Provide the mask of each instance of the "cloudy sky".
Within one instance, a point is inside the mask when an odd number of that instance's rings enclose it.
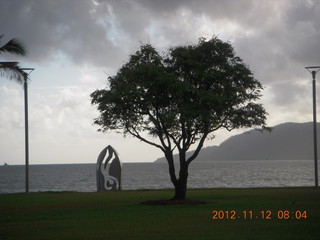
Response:
[[[267,123],[271,126],[285,122],[301,122],[312,121],[312,108],[311,75],[303,67],[313,65],[320,65],[320,1],[314,0],[143,0],[0,0],[0,34],[6,35],[2,43],[16,37],[24,43],[28,51],[27,58],[0,54],[0,61],[19,61],[21,67],[32,67],[36,69],[30,74],[29,95],[30,154],[30,164],[59,163],[95,163],[100,150],[109,144],[116,148],[123,162],[152,161],[163,155],[160,151],[137,140],[112,133],[104,134],[96,132],[97,126],[92,125],[93,119],[99,114],[90,103],[90,93],[107,85],[107,76],[112,76],[123,63],[127,61],[129,55],[137,50],[141,43],[150,43],[158,49],[164,51],[171,46],[196,43],[199,37],[210,37],[214,35],[225,41],[231,42],[237,54],[249,65],[255,76],[264,86],[262,102],[269,114]],[[5,78],[0,78],[0,164],[24,164],[24,134],[23,87]],[[240,131],[229,133],[222,131],[216,133],[216,138],[207,142],[206,146],[217,145],[230,136]]]

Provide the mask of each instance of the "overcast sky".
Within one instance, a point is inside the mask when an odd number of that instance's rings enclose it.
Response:
[[[225,41],[231,42],[236,52],[252,70],[255,76],[265,87],[261,101],[269,114],[267,122],[269,126],[285,122],[301,122],[312,121],[312,109],[311,74],[304,69],[305,66],[320,65],[320,0],[314,0],[149,0],[0,0],[0,33],[5,35],[4,43],[11,38],[17,38],[24,43],[28,51],[27,58],[0,54],[0,61],[19,61],[22,67],[32,67],[36,69],[30,74],[29,95],[30,154],[30,164],[59,163],[95,163],[99,152],[110,143],[119,153],[123,162],[152,161],[162,156],[162,152],[137,140],[112,133],[104,134],[96,132],[97,126],[92,125],[93,120],[98,114],[90,102],[90,93],[97,89],[106,87],[107,77],[113,75],[122,64],[128,60],[128,56],[136,51],[142,43],[150,43],[163,52],[171,46],[197,43],[199,37],[210,37],[214,35]],[[24,132],[23,87],[5,78],[0,78],[0,164],[24,164]],[[218,145],[229,136],[240,131],[229,133],[222,131],[216,133],[216,138],[207,142],[205,146]]]

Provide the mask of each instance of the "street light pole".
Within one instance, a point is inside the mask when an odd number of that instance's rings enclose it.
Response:
[[[320,66],[312,66],[310,67],[306,67],[306,68],[312,75],[313,81],[312,79],[313,97],[313,122],[314,140],[314,160],[315,178],[315,187],[318,188],[318,165],[317,146],[317,127],[316,108],[316,75],[319,70],[320,70]]]
[[[20,71],[21,69],[23,73],[24,87],[24,95],[25,115],[25,178],[26,176],[25,188],[26,194],[29,194],[29,141],[28,122],[28,87],[27,89],[28,84],[27,79],[28,81],[28,75],[35,69],[33,68],[20,68]],[[28,73],[24,71],[26,71],[31,71]]]

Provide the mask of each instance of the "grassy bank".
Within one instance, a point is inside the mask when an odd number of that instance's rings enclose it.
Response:
[[[143,201],[165,199],[172,197],[172,191],[161,190],[153,191],[128,191],[101,193],[34,193],[29,195],[19,194],[0,195],[0,239],[23,239],[28,240],[61,239],[84,239],[88,240],[101,239],[123,239],[127,240],[136,239],[161,239],[165,240],[172,239],[257,239],[261,240],[266,239],[319,239],[320,231],[320,191],[312,188],[280,188],[270,189],[227,189],[189,190],[188,198],[207,201],[206,205],[156,206],[139,204]]]

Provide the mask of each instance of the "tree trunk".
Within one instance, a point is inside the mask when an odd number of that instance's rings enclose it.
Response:
[[[185,200],[186,198],[187,185],[188,171],[188,165],[186,164],[182,164],[184,165],[180,165],[180,169],[179,178],[176,183],[175,185],[174,183],[175,189],[175,194],[173,199],[181,200]]]
[[[185,157],[185,152],[180,153],[180,165],[179,178],[176,177],[174,161],[172,152],[171,150],[166,152],[165,151],[165,155],[169,166],[169,173],[171,181],[173,184],[175,188],[175,194],[173,198],[174,199],[178,200],[182,200],[186,199],[187,183],[188,173],[188,169],[189,163],[186,162]]]
[[[181,183],[181,182],[179,179],[178,182],[175,186],[175,194],[173,198],[173,199],[180,200],[185,200],[186,198],[186,192],[187,188],[186,184]]]

